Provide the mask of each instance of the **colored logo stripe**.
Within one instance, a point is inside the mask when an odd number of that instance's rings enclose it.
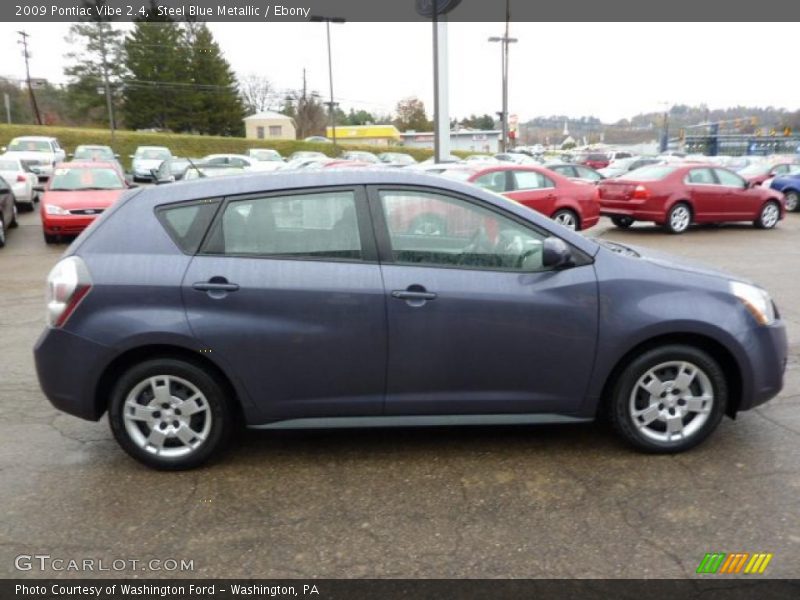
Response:
[[[737,574],[741,573],[750,574],[763,574],[774,555],[771,553],[757,553],[753,554],[740,552],[738,553],[706,553],[696,571],[699,574]]]
[[[726,573],[730,574],[739,573],[744,566],[749,557],[749,553],[730,553],[722,566],[720,573]]]
[[[767,566],[773,557],[773,553],[757,553],[753,555],[744,572],[749,574],[752,573],[757,573],[761,574],[765,571]]]
[[[724,553],[706,553],[704,558],[697,569],[697,573],[711,574],[716,573],[725,558],[726,554]]]

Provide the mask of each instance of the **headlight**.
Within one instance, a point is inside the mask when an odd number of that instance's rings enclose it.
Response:
[[[51,204],[45,204],[45,210],[46,214],[53,215],[68,215],[69,213],[68,211],[59,206]]]
[[[776,317],[774,305],[768,292],[758,287],[741,282],[732,281],[729,285],[732,294],[736,296],[753,316],[760,325],[769,325],[775,321]]]

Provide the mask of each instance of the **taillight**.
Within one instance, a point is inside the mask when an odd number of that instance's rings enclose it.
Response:
[[[16,180],[18,182],[23,183],[27,181],[26,176],[22,174],[18,174]]]
[[[62,327],[83,298],[91,290],[92,282],[88,269],[83,261],[79,257],[70,256],[57,263],[48,276],[46,297],[47,303],[47,322],[50,327]]]
[[[632,198],[642,200],[649,198],[649,191],[645,186],[641,185],[637,185],[633,193]]]

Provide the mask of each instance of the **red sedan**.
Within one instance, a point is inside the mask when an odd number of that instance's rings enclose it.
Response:
[[[92,223],[96,217],[115,202],[128,186],[113,163],[92,161],[63,163],[56,166],[40,202],[41,217],[45,243],[55,243],[60,235],[77,235]]]
[[[788,174],[795,171],[800,170],[800,165],[789,162],[784,162],[780,163],[757,163],[749,165],[737,171],[743,177],[750,183],[754,185],[761,185],[768,179]]]
[[[573,230],[585,230],[595,225],[599,219],[598,191],[595,185],[573,180],[545,168],[527,165],[500,165],[478,169],[455,166],[440,173],[444,176],[467,181],[489,190],[503,195],[545,215]]]
[[[684,233],[691,223],[715,223],[735,221],[752,221],[756,227],[770,229],[785,215],[784,196],[775,190],[754,186],[732,171],[712,165],[698,164],[651,165],[631,172],[624,178],[603,180],[599,184],[601,214],[609,216],[617,227],[627,228],[635,221],[649,221],[661,225],[670,233]]]

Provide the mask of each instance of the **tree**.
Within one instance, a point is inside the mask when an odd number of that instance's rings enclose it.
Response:
[[[128,34],[123,43],[125,63],[128,72],[124,84],[124,105],[123,112],[127,125],[134,129],[157,128],[178,131],[191,130],[193,118],[191,111],[194,101],[194,90],[190,77],[190,53],[180,27],[168,17],[158,17],[152,3],[148,18],[135,21],[133,30]]]
[[[271,107],[276,97],[276,93],[270,81],[265,77],[250,73],[246,77],[241,77],[239,81],[239,87],[243,104],[247,114],[253,114],[266,111]]]
[[[223,56],[219,46],[205,23],[192,23],[186,25],[186,41],[189,53],[189,66],[188,73],[191,86],[191,128],[203,134],[218,135],[243,135],[243,119],[245,111],[239,92],[235,76],[228,62]]]
[[[431,131],[433,127],[432,122],[428,120],[425,110],[424,103],[419,99],[415,97],[408,97],[398,102],[396,109],[396,117],[394,123],[400,131]]]
[[[66,40],[75,49],[66,54],[66,58],[73,63],[63,71],[69,80],[66,90],[66,100],[70,120],[81,123],[97,123],[113,121],[115,128],[119,104],[113,89],[118,88],[124,69],[122,58],[122,32],[114,27],[105,17],[100,16],[98,9],[107,4],[107,0],[84,0],[82,6],[90,9],[91,16],[88,21],[77,22],[71,25]]]
[[[295,122],[297,139],[302,139],[309,136],[318,135],[325,136],[328,119],[327,111],[319,99],[319,95],[315,92],[309,95],[298,92],[292,92],[285,97],[282,113],[293,118]]]

